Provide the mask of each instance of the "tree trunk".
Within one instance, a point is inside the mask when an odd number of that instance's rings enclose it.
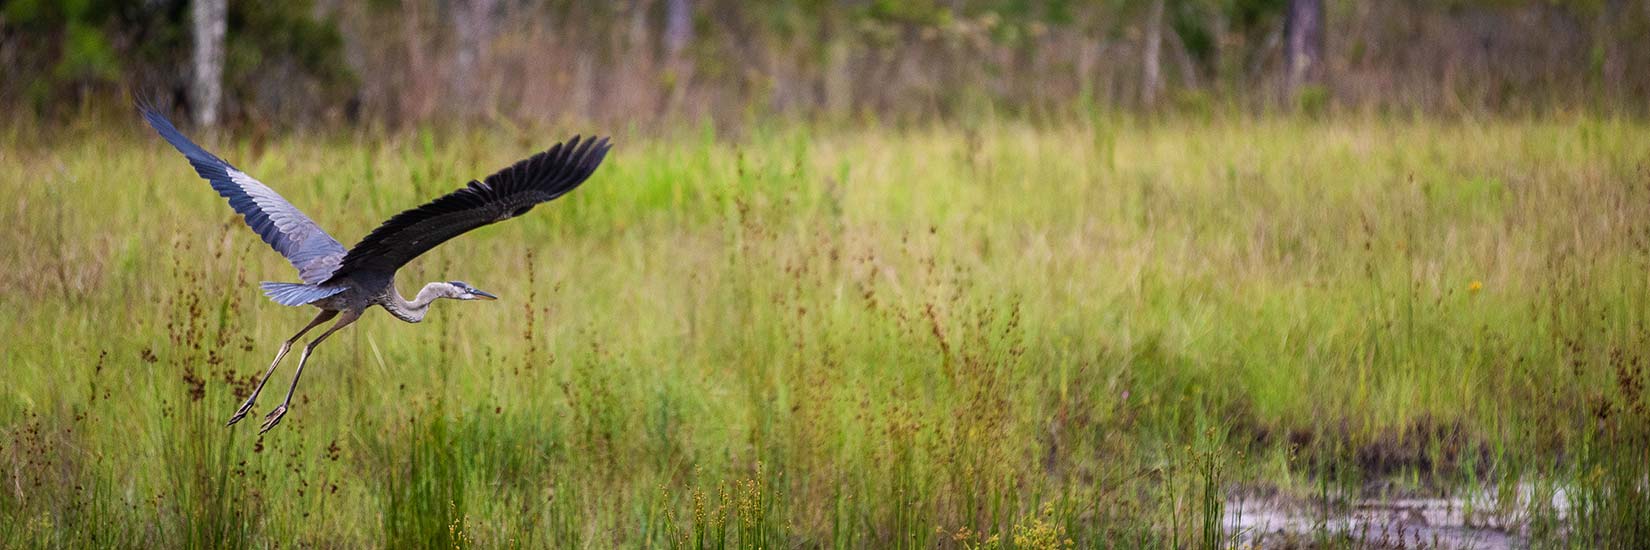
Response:
[[[671,85],[664,110],[667,113],[678,113],[684,100],[686,89],[689,83],[693,69],[693,63],[683,54],[692,39],[693,29],[693,7],[690,0],[667,0],[664,43],[665,49],[665,57],[669,73]]]
[[[596,99],[597,95],[594,66],[594,61],[590,52],[582,50],[575,52],[573,63],[572,80],[572,89],[570,93],[570,103],[574,112],[584,117],[595,117]]]
[[[1322,0],[1290,0],[1285,22],[1286,48],[1286,93],[1293,98],[1303,85],[1318,82],[1322,73],[1324,41],[1324,6]]]
[[[1171,30],[1168,35],[1171,48],[1176,58],[1176,64],[1180,73],[1179,87],[1189,90],[1196,90],[1199,86],[1196,63],[1178,32]]]
[[[640,59],[650,59],[655,55],[651,51],[651,28],[649,15],[651,10],[652,0],[632,0],[629,7],[629,15],[630,19],[627,42],[632,55]]]
[[[673,62],[677,61],[692,38],[693,28],[691,0],[668,0],[667,7],[665,36],[666,50],[667,57]]]
[[[406,56],[402,82],[391,87],[399,105],[397,125],[425,120],[432,112],[435,88],[434,77],[428,69],[428,62],[423,41],[421,2],[406,2],[402,15],[402,37]]]
[[[1596,33],[1600,49],[1603,55],[1602,71],[1603,99],[1612,101],[1621,99],[1627,68],[1624,56],[1631,39],[1620,30],[1624,27],[1622,23],[1626,9],[1626,0],[1607,0],[1600,10]]]
[[[664,101],[662,91],[656,84],[659,80],[659,68],[657,64],[660,53],[656,45],[660,33],[654,30],[653,8],[654,0],[630,0],[627,7],[629,20],[623,55],[610,70],[612,96],[608,98],[604,109],[622,109],[622,112],[638,114],[648,112]]]
[[[458,105],[460,112],[465,115],[471,115],[485,105],[479,73],[479,65],[484,53],[484,49],[492,34],[492,19],[496,0],[465,0],[454,6],[453,22],[458,39],[458,45],[454,60],[453,91],[456,96],[449,99]]]
[[[1141,97],[1142,104],[1148,108],[1154,107],[1162,88],[1161,71],[1161,49],[1165,0],[1153,0],[1148,12],[1145,30],[1145,42],[1143,46]]]
[[[842,16],[833,9],[828,9],[821,16],[822,29],[821,33],[825,46],[825,58],[822,76],[822,85],[824,110],[829,116],[838,117],[846,116],[852,108],[853,101],[852,94],[851,77],[849,73],[850,53],[849,37],[846,36],[848,27]]]
[[[193,78],[190,101],[196,123],[203,127],[215,126],[219,121],[223,94],[222,89],[227,8],[225,0],[194,0],[192,7],[193,57]]]

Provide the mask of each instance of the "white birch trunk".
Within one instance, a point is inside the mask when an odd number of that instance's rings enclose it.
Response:
[[[1288,96],[1293,97],[1302,85],[1316,81],[1321,69],[1324,34],[1324,8],[1322,0],[1290,0],[1286,22],[1286,48],[1287,64],[1286,87]]]
[[[227,9],[226,0],[194,0],[192,4],[193,58],[191,96],[191,103],[196,124],[203,127],[213,127],[219,122],[222,100],[222,89]]]
[[[493,13],[497,0],[465,0],[454,6],[453,21],[458,39],[458,46],[454,59],[454,78],[452,83],[454,96],[450,100],[457,103],[457,111],[466,115],[481,112],[486,99],[482,97],[484,89],[482,85],[479,67],[492,34]]]
[[[685,91],[692,77],[693,65],[683,54],[692,38],[693,8],[691,0],[667,0],[666,7],[665,34],[664,39],[666,62],[669,68],[672,82],[669,95],[666,99],[665,111],[673,113],[680,110],[685,97]]]
[[[678,61],[680,55],[692,38],[692,4],[690,0],[669,0],[667,4],[666,25],[665,33],[667,57],[674,63]]]
[[[1143,46],[1141,96],[1142,104],[1149,108],[1155,105],[1162,88],[1161,69],[1161,50],[1164,10],[1164,0],[1153,0],[1147,15],[1145,34],[1145,42]]]

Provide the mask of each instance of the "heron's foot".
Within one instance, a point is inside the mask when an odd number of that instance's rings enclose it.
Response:
[[[270,412],[266,417],[260,430],[260,435],[270,430],[278,424],[288,409],[287,405],[283,404]]]
[[[226,426],[232,426],[244,418],[250,411],[254,403],[253,400],[249,399],[233,414],[226,424]]]

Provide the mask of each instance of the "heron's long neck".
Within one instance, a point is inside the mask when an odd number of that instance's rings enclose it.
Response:
[[[385,309],[400,320],[411,323],[418,323],[424,318],[431,304],[442,295],[443,283],[433,282],[427,284],[421,289],[413,300],[408,301],[401,297],[398,291],[391,288],[388,299],[384,305]]]

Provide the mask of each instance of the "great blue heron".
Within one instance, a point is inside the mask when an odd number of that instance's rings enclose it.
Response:
[[[427,203],[395,215],[348,250],[275,191],[187,139],[163,115],[142,104],[138,109],[151,126],[190,161],[197,173],[215,189],[259,236],[298,269],[302,283],[263,282],[260,286],[271,300],[286,306],[313,305],[322,311],[308,324],[284,342],[254,390],[227,422],[232,426],[249,412],[262,389],[294,342],[316,326],[336,318],[336,323],[305,346],[284,403],[267,414],[260,435],[278,424],[288,409],[303,369],[315,347],[333,333],[357,320],[369,306],[380,306],[402,321],[419,323],[435,299],[492,300],[497,297],[460,281],[428,282],[411,301],[401,297],[394,287],[395,272],[410,260],[452,238],[479,227],[525,214],[538,204],[560,197],[584,182],[599,165],[610,148],[608,139],[570,139]]]

